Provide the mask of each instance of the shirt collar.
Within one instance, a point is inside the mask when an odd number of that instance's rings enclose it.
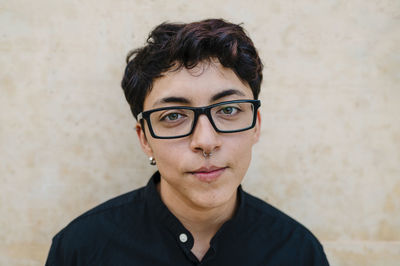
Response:
[[[162,201],[157,188],[161,178],[160,174],[158,171],[153,174],[146,187],[145,192],[146,201],[149,207],[151,214],[157,225],[162,226],[166,226],[168,230],[172,233],[181,247],[187,252],[192,249],[194,242],[192,235],[170,211]],[[242,189],[241,185],[237,189],[238,203],[237,208],[233,217],[222,225],[216,234],[212,239],[210,243],[211,248],[216,252],[218,247],[218,240],[226,234],[232,234],[232,232],[237,232],[237,230],[241,230],[246,215],[245,202],[246,193]],[[178,237],[182,234],[186,234],[187,238],[186,242],[182,243]]]
[[[165,226],[173,235],[176,239],[178,243],[184,250],[188,252],[193,248],[194,240],[191,234],[181,223],[169,210],[166,206],[162,201],[158,191],[157,190],[157,186],[160,181],[160,174],[158,171],[153,174],[146,187],[145,192],[146,201],[148,205],[151,215],[155,222],[159,226]],[[187,241],[183,242],[180,239],[181,234],[185,234],[187,237]]]

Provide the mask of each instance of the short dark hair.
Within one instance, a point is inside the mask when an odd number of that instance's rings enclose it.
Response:
[[[142,111],[145,98],[151,91],[153,83],[156,78],[162,77],[163,73],[173,68],[179,69],[184,67],[188,69],[194,68],[198,63],[208,60],[216,58],[224,67],[232,69],[238,77],[249,85],[253,93],[254,99],[258,99],[262,77],[262,73],[263,65],[260,59],[252,41],[247,35],[243,28],[239,25],[227,22],[222,19],[208,19],[202,21],[185,24],[171,23],[163,23],[158,26],[150,33],[145,46],[129,52],[126,59],[127,64],[121,84],[132,112],[135,118]]]

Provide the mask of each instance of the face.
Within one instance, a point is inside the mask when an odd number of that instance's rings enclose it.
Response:
[[[169,197],[174,197],[179,201],[193,208],[215,208],[236,200],[236,191],[248,168],[251,159],[252,147],[258,140],[260,129],[260,118],[258,113],[256,126],[250,130],[234,133],[217,133],[212,126],[206,115],[200,115],[193,133],[186,137],[174,139],[158,139],[151,136],[145,121],[144,133],[139,122],[137,126],[137,132],[142,148],[148,156],[154,157],[161,175],[160,189],[163,200],[169,200]],[[155,81],[151,91],[144,101],[144,111],[162,107],[173,106],[189,106],[196,107],[209,105],[224,101],[247,99],[253,99],[253,95],[249,86],[245,84],[236,76],[232,70],[223,67],[217,62],[199,64],[196,68],[190,70],[183,68],[177,71],[171,71]],[[211,153],[211,156],[204,157],[203,152]]]

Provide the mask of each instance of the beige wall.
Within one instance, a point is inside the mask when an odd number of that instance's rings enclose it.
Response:
[[[42,0],[32,1],[0,0],[0,265],[43,265],[50,245],[51,237],[72,219],[84,211],[112,197],[143,185],[154,170],[140,149],[133,128],[134,122],[119,85],[124,67],[124,59],[129,49],[142,45],[151,28],[163,21],[189,21],[211,17],[220,17],[243,23],[259,50],[266,67],[261,97],[263,125],[261,140],[254,150],[254,158],[244,183],[246,189],[283,210],[309,227],[322,242],[332,265],[399,265],[400,253],[400,0],[370,1],[366,0],[318,1],[189,1],[135,0],[113,1],[66,1]]]

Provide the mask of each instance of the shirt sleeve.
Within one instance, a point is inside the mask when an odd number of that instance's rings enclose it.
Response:
[[[59,237],[55,236],[52,241],[52,243],[49,252],[46,262],[45,266],[57,266],[55,265],[63,266],[64,264],[62,261],[60,252],[59,243]]]
[[[63,240],[64,238],[62,233],[58,233],[53,239],[52,242],[46,262],[45,266],[75,266],[82,265],[77,260],[77,258],[74,252],[70,249],[69,245],[64,245],[65,240],[64,242]]]
[[[320,245],[316,252],[315,252],[313,260],[313,264],[311,265],[320,266],[318,265],[325,266],[329,266],[329,262],[328,261],[325,253],[322,246]]]
[[[304,265],[317,266],[329,266],[329,262],[328,261],[325,253],[323,247],[317,239],[313,237],[311,239],[308,237],[306,237],[310,239],[308,239],[307,243],[304,243],[302,252]]]

